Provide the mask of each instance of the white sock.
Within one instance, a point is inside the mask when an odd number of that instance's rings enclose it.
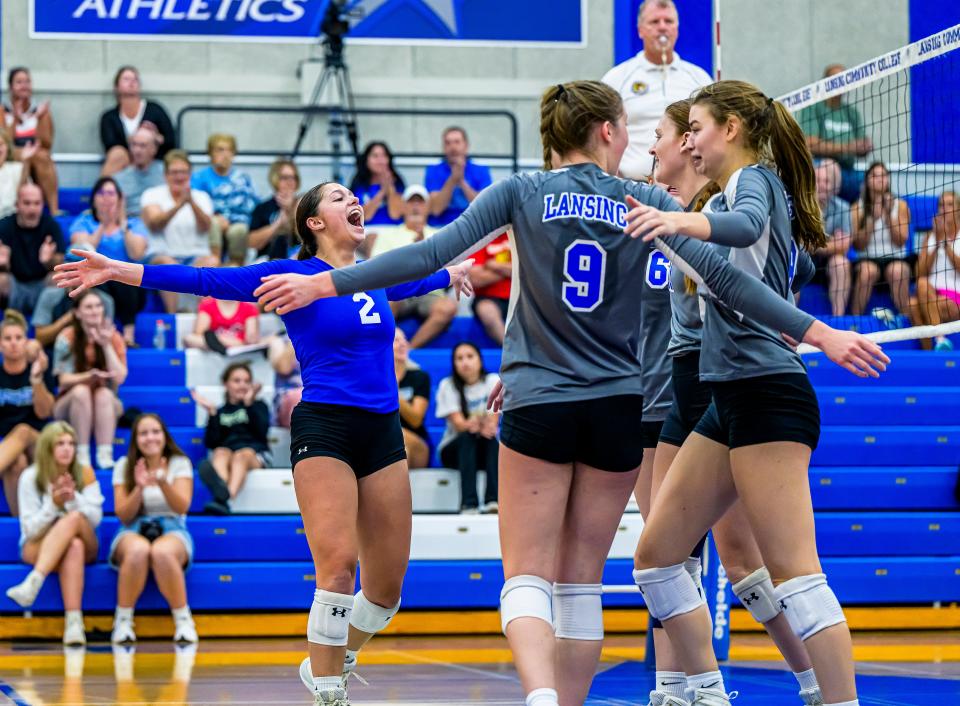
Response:
[[[681,699],[685,697],[685,689],[687,685],[686,676],[684,672],[662,671],[656,671],[656,690]]]
[[[172,609],[172,615],[175,621],[178,622],[192,620],[192,615],[189,607],[190,606],[186,605],[181,608],[176,609]]]
[[[335,676],[313,677],[315,691],[328,691],[341,688],[341,678],[340,674]]]
[[[90,465],[91,460],[90,453],[90,444],[77,444],[76,451],[77,459],[81,465]]]
[[[526,697],[525,706],[556,706],[558,703],[558,695],[556,689],[544,688],[539,688],[529,693]]]
[[[115,610],[115,622],[128,621],[132,622],[134,613],[134,607],[123,607],[117,606]]]
[[[802,672],[794,672],[794,675],[800,686],[801,690],[812,690],[818,688],[818,683],[813,669],[812,668]]]
[[[65,621],[69,621],[73,618],[82,622],[83,616],[82,610],[70,610],[64,612]]]
[[[345,662],[356,662],[359,650],[353,650],[347,649],[345,656]]]
[[[30,571],[25,580],[25,582],[32,584],[42,585],[45,580],[46,575],[39,571],[35,569]]]
[[[692,690],[704,688],[715,689],[726,693],[723,682],[723,677],[719,671],[714,671],[696,675],[691,675],[686,677],[687,684],[687,688]]]

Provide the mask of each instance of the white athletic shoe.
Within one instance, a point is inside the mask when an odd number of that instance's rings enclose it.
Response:
[[[805,706],[823,706],[824,703],[821,691],[819,687],[816,687],[808,690],[801,690],[799,693],[800,698]]]
[[[36,574],[31,572],[22,582],[6,590],[6,596],[24,608],[28,608],[32,606],[43,584],[44,579]]]
[[[174,642],[181,643],[197,643],[199,638],[192,618],[188,618],[182,620],[176,621],[174,638]]]
[[[689,706],[728,706],[732,700],[738,696],[738,692],[735,691],[728,694],[721,690],[709,688],[700,688],[693,690],[688,690],[688,696],[692,696]]]
[[[648,706],[689,706],[689,703],[684,699],[659,691],[654,690],[650,692],[650,698]]]
[[[134,629],[134,622],[130,619],[115,620],[111,636],[111,643],[116,644],[130,644],[135,643],[137,639]]]
[[[302,682],[314,696],[314,706],[350,706],[349,700],[347,696],[346,689],[342,687],[330,690],[319,691],[315,689],[309,656],[301,662],[299,669],[299,674]],[[345,683],[347,677],[342,677],[342,683]],[[344,671],[346,674],[346,665]]]
[[[85,629],[82,615],[73,614],[65,616],[65,626],[63,636],[63,644],[70,646],[81,645],[86,645]]]
[[[104,470],[112,469],[115,463],[113,455],[113,447],[105,445],[102,447],[98,447],[96,451],[97,468]]]
[[[492,501],[484,504],[481,510],[482,514],[498,514],[498,501]]]

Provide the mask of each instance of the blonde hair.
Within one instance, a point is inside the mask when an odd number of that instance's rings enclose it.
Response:
[[[12,138],[9,133],[5,130],[0,130],[0,137],[7,146],[7,156],[5,161],[14,161],[14,151],[15,147]]]
[[[211,156],[214,149],[218,143],[227,143],[234,154],[237,152],[237,147],[236,138],[232,135],[224,133],[214,133],[209,136],[207,143],[207,154]]]
[[[278,157],[270,166],[268,172],[268,180],[271,186],[274,190],[278,190],[280,170],[287,165],[292,168],[296,176],[298,190],[300,186],[300,175],[297,167],[293,160],[283,157]]]
[[[693,103],[707,106],[714,120],[721,125],[734,115],[742,121],[744,147],[756,155],[757,159],[772,161],[793,203],[793,238],[811,252],[826,245],[821,211],[816,198],[816,181],[812,157],[802,130],[792,115],[783,104],[768,97],[754,85],[743,81],[724,80],[703,87],[693,97]]]
[[[598,123],[609,122],[616,125],[624,111],[621,97],[613,88],[599,81],[579,80],[549,87],[542,95],[540,106],[540,127],[545,169],[552,169],[552,153],[560,156],[575,150],[590,151],[593,127]]]
[[[165,172],[169,171],[171,165],[175,162],[184,162],[188,167],[193,168],[188,154],[186,151],[179,149],[174,149],[167,152],[163,160]]]
[[[70,436],[77,445],[77,434],[71,425],[64,421],[56,421],[47,424],[38,436],[35,449],[36,483],[38,491],[42,494],[46,492],[52,482],[60,474],[53,456],[53,449],[58,439],[65,434]],[[83,469],[79,462],[75,453],[67,472],[72,476],[78,490],[84,487]]]
[[[3,318],[0,322],[0,331],[11,326],[16,326],[21,328],[26,335],[28,328],[27,321],[21,312],[15,309],[8,308],[4,311]]]

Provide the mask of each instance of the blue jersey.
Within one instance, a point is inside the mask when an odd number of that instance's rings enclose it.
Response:
[[[347,296],[319,300],[282,316],[302,371],[303,389],[302,399],[309,402],[351,406],[377,413],[391,413],[399,408],[393,354],[395,324],[388,301],[397,301],[449,286],[449,274],[444,269],[424,279],[388,288],[360,292]],[[276,260],[238,268],[197,268],[175,265],[149,265],[144,267],[142,287],[188,293],[236,301],[256,301],[252,293],[261,283],[261,277],[273,274],[293,273],[312,275],[333,269],[329,264],[315,257],[305,260]]]

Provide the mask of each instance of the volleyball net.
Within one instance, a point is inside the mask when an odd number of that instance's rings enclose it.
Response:
[[[818,194],[828,238],[827,247],[816,254],[817,276],[801,295],[800,306],[837,328],[857,330],[876,340],[906,348],[960,346],[960,198],[956,197],[960,182],[960,24],[852,67],[831,67],[823,78],[780,97],[803,128],[817,163]],[[801,352],[814,350],[806,345]]]

